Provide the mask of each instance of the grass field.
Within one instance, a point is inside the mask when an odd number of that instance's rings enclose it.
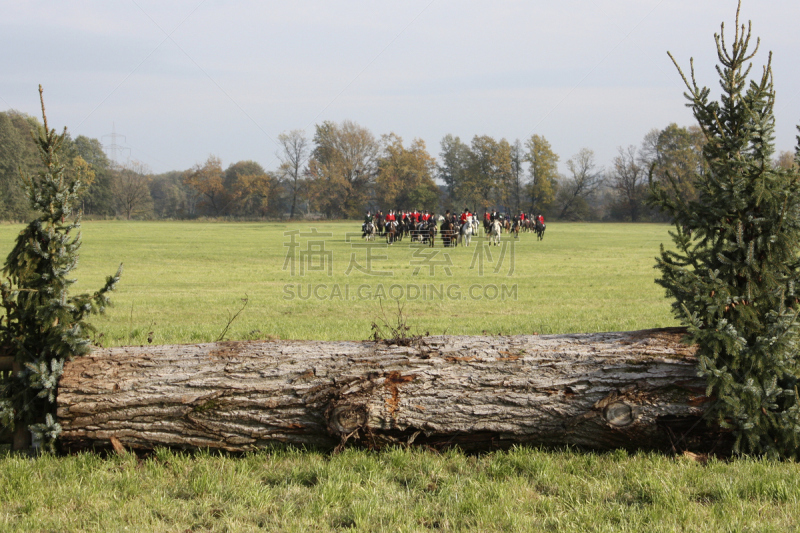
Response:
[[[519,449],[471,457],[454,451],[439,455],[427,451],[393,449],[378,453],[349,450],[337,455],[291,450],[267,451],[238,458],[200,454],[192,456],[161,450],[151,457],[138,460],[133,456],[103,458],[90,454],[68,457],[2,458],[0,468],[0,531],[178,532],[321,531],[473,531],[648,532],[792,532],[800,529],[800,469],[797,464],[779,464],[752,460],[700,463],[659,455],[595,454]]]
[[[145,344],[150,332],[154,344],[215,341],[246,294],[250,303],[231,326],[227,339],[281,338],[288,339],[351,340],[368,338],[372,322],[381,316],[381,302],[388,318],[395,317],[398,296],[410,323],[421,332],[461,334],[499,333],[503,334],[614,331],[675,325],[662,290],[653,283],[656,273],[652,266],[660,243],[668,241],[667,226],[644,224],[550,224],[544,241],[537,242],[533,234],[522,234],[516,243],[504,234],[502,247],[488,247],[482,238],[469,247],[431,249],[403,241],[389,247],[379,243],[367,251],[359,233],[349,240],[347,233],[359,230],[359,223],[330,223],[86,222],[75,291],[96,290],[121,261],[125,269],[118,291],[112,296],[115,306],[94,322],[103,334],[103,345]],[[0,256],[6,256],[21,226],[0,225]],[[294,265],[286,261],[287,253],[295,257]]]
[[[230,531],[698,531],[800,531],[800,465],[748,459],[699,463],[680,456],[517,449],[474,456],[452,451],[441,454],[419,449],[392,449],[380,452],[349,450],[337,455],[277,448],[241,457],[159,451],[149,457],[47,456],[31,459],[0,452],[0,531]],[[654,284],[653,262],[660,243],[668,241],[666,225],[551,224],[543,243],[526,234],[500,260],[501,246],[471,267],[475,249],[460,248],[426,257],[427,249],[398,245],[374,248],[370,274],[348,269],[352,253],[359,266],[366,267],[366,249],[346,241],[346,232],[359,229],[357,223],[282,224],[186,222],[85,222],[77,290],[93,290],[124,261],[126,269],[108,315],[95,320],[105,345],[144,344],[151,331],[153,343],[190,343],[215,340],[246,293],[250,302],[232,326],[227,338],[364,339],[381,313],[380,297],[390,319],[396,308],[390,291],[401,298],[410,324],[430,333],[546,333],[623,330],[675,325],[662,290]],[[300,272],[301,251],[329,252],[331,272],[317,259],[304,267],[324,266],[324,270]],[[0,225],[0,254],[6,254],[21,226]],[[307,233],[313,229],[328,236],[295,237],[298,248],[291,248],[291,231]],[[287,252],[297,252],[294,274],[284,267]]]

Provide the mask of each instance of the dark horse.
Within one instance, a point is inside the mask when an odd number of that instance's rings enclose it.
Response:
[[[448,247],[455,246],[456,244],[457,235],[455,231],[453,222],[449,219],[446,218],[444,222],[443,221],[440,228],[441,232],[441,236],[444,247]]]
[[[538,238],[538,240],[543,240],[544,232],[545,234],[546,225],[538,220],[535,223],[535,228],[534,230]]]
[[[437,227],[435,221],[431,220],[429,222],[423,223],[421,231],[422,233],[422,243],[428,242],[431,247],[433,247],[435,242],[435,238],[437,231]]]
[[[386,236],[388,245],[394,243],[397,239],[398,232],[397,229],[397,222],[390,222],[386,225],[385,232]]]

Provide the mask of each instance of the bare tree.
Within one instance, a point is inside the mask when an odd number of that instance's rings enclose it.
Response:
[[[647,178],[646,156],[638,152],[635,146],[631,145],[626,149],[618,148],[618,154],[613,161],[613,168],[608,177],[607,184],[617,193],[619,205],[627,218],[634,223],[641,217],[645,193],[645,182]]]
[[[134,217],[147,215],[152,213],[153,203],[149,187],[150,179],[150,169],[142,163],[137,161],[132,161],[115,170],[111,188],[112,196],[117,213],[129,220]]]
[[[521,141],[518,138],[511,146],[511,181],[510,185],[511,189],[512,213],[516,214],[520,211],[524,192],[524,186],[523,182],[524,176],[524,169],[523,167],[526,157]]]
[[[564,184],[559,189],[558,198],[561,209],[558,219],[579,219],[584,218],[589,208],[588,200],[602,183],[603,169],[596,167],[594,152],[587,148],[583,148],[565,163],[571,175],[563,180]]]
[[[275,154],[281,162],[279,172],[281,179],[288,183],[291,196],[290,218],[294,217],[297,201],[301,186],[301,177],[310,152],[310,146],[303,130],[293,130],[287,133],[281,133],[278,137],[278,141],[281,147],[280,151]]]

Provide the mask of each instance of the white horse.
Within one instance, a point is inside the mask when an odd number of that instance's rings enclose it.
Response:
[[[468,216],[466,221],[462,224],[460,229],[458,231],[458,240],[464,243],[464,246],[469,246],[469,241],[471,240],[473,235],[477,235],[478,233],[475,229],[474,224],[475,220],[472,216]]]
[[[468,220],[461,226],[459,238],[463,242],[465,246],[469,247],[470,243],[471,237],[474,233],[473,228],[471,217],[468,217]]]
[[[491,227],[489,233],[489,240],[490,244],[499,245],[501,238],[502,227],[499,220],[495,220],[491,223]]]
[[[365,225],[364,232],[366,241],[374,241],[376,233],[375,223],[370,222]]]

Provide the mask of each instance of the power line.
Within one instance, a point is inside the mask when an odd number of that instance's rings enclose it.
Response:
[[[117,139],[122,138],[124,142],[127,142],[126,136],[117,134],[115,128],[115,123],[112,121],[112,132],[109,134],[103,135],[102,139],[110,138],[111,144],[107,145],[103,145],[103,149],[107,150],[112,163],[117,164],[117,151],[128,151],[128,155],[127,159],[130,159],[131,148],[117,144]]]

